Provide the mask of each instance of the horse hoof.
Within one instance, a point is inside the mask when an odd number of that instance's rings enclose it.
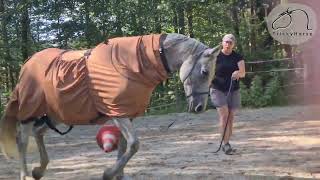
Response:
[[[40,169],[42,168],[36,167],[32,170],[32,177],[36,180],[40,180],[43,176],[43,171]]]
[[[103,174],[103,178],[101,179],[106,180],[113,180],[113,176],[114,177],[111,172],[111,169],[106,169]]]

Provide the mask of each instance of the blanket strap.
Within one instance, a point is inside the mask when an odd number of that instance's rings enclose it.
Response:
[[[66,132],[62,132],[58,130],[55,126],[54,124],[53,126],[51,119],[46,116],[41,117],[46,119],[44,120],[45,122],[48,126],[48,127],[56,132],[61,135],[64,135],[68,133],[73,129],[73,125],[70,125],[67,131]]]
[[[42,116],[41,118],[35,120],[35,122],[34,126],[38,126],[43,124],[45,123],[48,127],[56,132],[61,135],[64,135],[68,133],[73,129],[73,125],[69,126],[68,130],[64,132],[62,132],[56,128],[56,127],[52,122],[49,117],[45,115],[46,116]]]
[[[48,127],[56,132],[61,135],[64,135],[68,133],[73,129],[73,125],[69,126],[69,128],[66,132],[62,132],[55,127],[55,126],[47,115],[45,115],[40,118],[30,118],[24,121],[21,121],[21,124],[27,124],[31,122],[34,122],[34,126],[40,126],[44,124],[46,124]]]

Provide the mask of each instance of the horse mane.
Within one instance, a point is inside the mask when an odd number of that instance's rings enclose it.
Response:
[[[167,49],[173,46],[180,46],[181,48],[185,53],[186,54],[190,54],[196,55],[200,54],[205,51],[204,50],[208,49],[208,46],[205,45],[199,41],[193,38],[188,37],[184,35],[175,33],[171,33],[169,37],[168,35],[165,41],[166,41],[164,48],[165,49]]]

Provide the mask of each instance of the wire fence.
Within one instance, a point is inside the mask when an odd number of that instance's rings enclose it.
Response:
[[[305,69],[303,68],[287,68],[285,69],[275,69],[267,71],[255,71],[251,72],[253,71],[246,72],[246,74],[251,74],[264,73],[279,72],[295,71],[302,71]]]

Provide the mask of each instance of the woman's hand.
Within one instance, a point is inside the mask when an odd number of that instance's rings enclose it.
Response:
[[[233,75],[231,76],[233,80],[239,80],[240,76],[240,75],[239,71],[235,71],[231,74]]]

